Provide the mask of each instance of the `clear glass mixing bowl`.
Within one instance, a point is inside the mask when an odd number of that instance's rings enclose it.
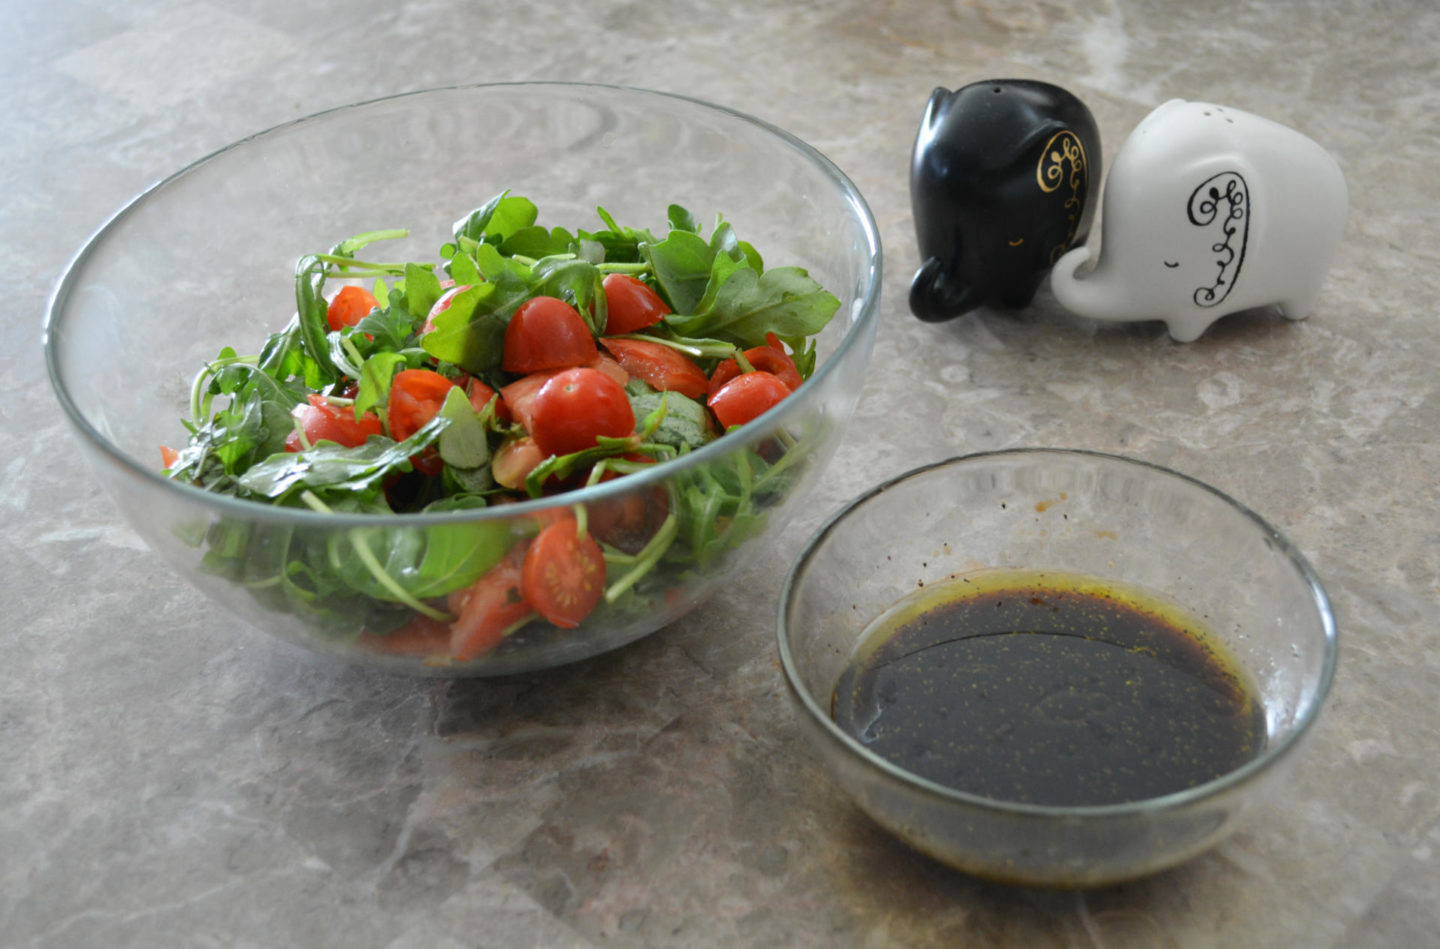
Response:
[[[1295,547],[1255,514],[1214,489],[1173,471],[1123,457],[1079,451],[1034,448],[961,457],[912,471],[857,498],[822,527],[799,555],[783,587],[778,635],[783,668],[813,746],[849,795],[876,821],[919,850],[964,871],[1007,882],[1068,887],[1099,885],[1148,874],[1194,856],[1229,835],[1263,793],[1279,786],[1292,754],[1320,711],[1334,675],[1338,647],[1333,615],[1320,581]],[[838,680],[872,621],[914,591],[993,567],[1079,574],[1146,591],[1198,617],[1247,672],[1263,709],[1266,743],[1257,758],[1211,781],[1166,796],[1113,805],[1056,807],[1006,802],[965,793],[916,776],[877,755],[831,720],[831,702]]]
[[[45,323],[45,355],[57,394],[98,483],[111,495],[137,532],[181,574],[260,629],[331,655],[428,676],[499,675],[560,665],[618,647],[664,627],[725,584],[784,525],[826,465],[848,420],[872,350],[881,282],[881,247],[873,216],[849,179],[815,149],[766,123],[728,109],[677,96],[598,85],[550,83],[481,85],[416,92],[325,112],[243,139],[158,183],[119,211],[80,250],[54,289]],[[804,267],[841,301],[819,341],[820,365],[791,397],[743,429],[679,459],[566,495],[476,511],[406,516],[327,515],[208,494],[162,476],[157,446],[183,443],[191,376],[225,346],[255,347],[293,314],[295,259],[370,229],[410,228],[410,238],[385,245],[386,260],[432,260],[453,220],[504,189],[535,200],[544,225],[601,230],[597,206],[621,223],[665,233],[667,205],[677,203],[704,225],[721,215],[774,266]],[[704,489],[716,477],[732,483],[758,459],[770,473],[745,499],[755,518],[732,524],[726,508],[714,512],[714,523],[682,526],[676,551],[683,553],[687,526],[711,536],[730,529],[719,554],[656,571],[623,604],[598,609],[577,629],[532,623],[492,652],[465,662],[377,649],[352,619],[341,621],[314,608],[315,591],[306,587],[305,559],[364,544],[382,551],[388,542],[444,543],[447,528],[477,520],[503,525],[517,538],[532,535],[548,511],[575,505],[653,503],[671,490]]]

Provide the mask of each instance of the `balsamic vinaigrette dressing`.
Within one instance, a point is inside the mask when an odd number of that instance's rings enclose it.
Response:
[[[1236,662],[1187,615],[1158,599],[1090,577],[1030,571],[993,571],[926,588],[921,598],[904,601],[871,625],[831,697],[837,725],[893,764],[942,785],[997,800],[1059,806],[1115,804],[1163,795],[1207,782],[1255,758],[1266,741],[1262,708]]]

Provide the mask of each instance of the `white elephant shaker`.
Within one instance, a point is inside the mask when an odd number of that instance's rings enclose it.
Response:
[[[1340,239],[1349,203],[1344,175],[1335,159],[1313,140],[1290,128],[1251,113],[1207,103],[1174,99],[1156,108],[1136,127],[1117,152],[1102,192],[1100,253],[1092,271],[1076,274],[1093,253],[1088,246],[1073,249],[1058,260],[1051,273],[1052,290],[1060,304],[1077,315],[1104,321],[1164,320],[1174,340],[1192,342],[1222,315],[1274,304],[1291,320],[1309,316]]]

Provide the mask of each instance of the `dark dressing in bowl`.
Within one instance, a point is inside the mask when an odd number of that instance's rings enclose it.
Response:
[[[1262,706],[1236,660],[1193,618],[1159,598],[1090,577],[1029,571],[993,571],[958,579],[900,603],[871,625],[837,684],[831,703],[835,723],[879,756],[912,773],[949,787],[996,800],[1055,806],[1105,805],[1153,798],[1208,782],[1244,764],[1263,750],[1266,734]]]

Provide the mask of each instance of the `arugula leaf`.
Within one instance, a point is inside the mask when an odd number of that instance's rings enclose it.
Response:
[[[490,244],[482,244],[475,248],[474,257],[481,279],[508,288],[512,291],[518,293],[528,290],[535,280],[534,272],[528,264],[503,255],[499,249]]]
[[[409,315],[416,320],[423,320],[444,291],[439,280],[431,268],[412,263],[406,263],[404,274],[404,286],[405,308]]]
[[[484,279],[474,259],[470,254],[457,251],[450,259],[446,265],[447,269],[456,286],[470,286],[481,283]]]
[[[764,273],[763,260],[754,247],[747,242],[739,240],[729,222],[720,221],[711,237],[710,245],[717,255],[723,254],[735,261],[745,263],[758,273]]]
[[[640,250],[652,269],[661,292],[674,312],[680,314],[692,314],[703,296],[710,279],[715,253],[708,243],[696,233],[680,230],[672,230],[665,240],[641,245]]]
[[[783,344],[789,349],[791,358],[800,374],[802,379],[807,379],[813,374],[817,361],[817,347],[814,339],[803,336],[788,336],[776,334]]]
[[[476,522],[464,524],[437,525],[428,529],[424,555],[412,574],[407,571],[400,576],[412,585],[408,587],[414,596],[425,598],[441,596],[470,585],[501,560],[513,542],[508,526],[501,522]]]
[[[690,314],[712,311],[720,292],[734,272],[742,268],[747,268],[748,264],[743,257],[735,258],[722,254],[715,254],[711,271],[702,296]]]
[[[596,436],[596,445],[570,454],[549,456],[528,473],[525,480],[526,491],[532,499],[541,496],[543,483],[550,478],[566,479],[580,469],[603,459],[622,455],[634,451],[639,447],[637,436],[620,437]]]
[[[640,245],[654,243],[656,239],[652,233],[645,229],[636,229],[620,226],[604,208],[597,208],[597,213],[608,229],[596,232],[577,231],[577,237],[582,244],[587,241],[599,244],[604,250],[603,261],[613,263],[637,263],[641,261]]]
[[[497,244],[520,230],[534,225],[538,217],[538,210],[535,204],[528,199],[520,196],[508,195],[501,198],[489,220],[484,227],[484,234],[487,239]]]
[[[604,325],[605,305],[601,273],[590,261],[566,255],[544,257],[532,267],[505,256],[491,244],[481,244],[476,246],[473,259],[478,283],[452,298],[451,306],[433,320],[434,329],[423,337],[420,345],[434,357],[455,363],[476,375],[498,368],[503,356],[504,333],[514,309],[536,295],[555,296],[573,304],[586,318],[593,330]],[[455,261],[471,259],[457,254]]]
[[[433,319],[433,329],[420,339],[424,351],[437,358],[460,365],[477,374],[498,366],[503,353],[505,321],[496,317],[493,310],[479,306],[497,292],[496,284],[480,281],[451,297],[450,307]]]
[[[384,301],[384,305],[376,308],[364,317],[354,326],[352,338],[362,353],[400,350],[415,329],[416,321],[409,309],[410,299],[405,291],[393,288],[386,297],[376,298]]]
[[[822,330],[839,307],[839,301],[798,267],[773,268],[760,275],[746,265],[733,270],[706,306],[689,315],[675,314],[666,317],[666,323],[681,336],[708,336],[730,341],[743,348],[763,345],[767,331],[786,337],[815,335]]]
[[[329,570],[324,541],[312,532],[297,532],[293,526],[263,522],[253,522],[225,518],[211,525],[205,536],[206,551],[201,560],[202,570],[241,585],[264,607],[296,616],[315,634],[339,640],[353,639],[364,629],[382,632],[398,626],[413,615],[409,607],[399,607],[356,592],[340,577]]]
[[[450,423],[449,419],[438,415],[401,443],[384,436],[372,435],[362,446],[346,447],[330,442],[321,442],[309,450],[274,454],[250,468],[239,479],[239,487],[250,494],[271,499],[283,498],[298,488],[325,489],[357,493],[371,492],[390,474],[410,469],[409,458],[431,444]]]
[[[504,257],[491,244],[478,245],[475,261],[478,267],[478,282],[452,299],[451,307],[433,320],[434,330],[423,337],[421,343],[425,350],[440,359],[452,362],[477,375],[498,368],[503,357],[504,335],[510,317],[516,308],[533,294],[534,273],[528,266]]]
[[[670,204],[667,210],[667,217],[669,225],[672,231],[678,230],[698,234],[700,229],[693,215],[685,208],[677,204]]]
[[[374,242],[408,237],[408,230],[402,229],[383,229],[365,232],[347,239],[341,242],[331,249],[330,255],[336,257],[353,258],[356,252]],[[341,261],[340,265],[343,270],[349,265]]]
[[[328,254],[312,254],[301,257],[296,264],[295,279],[298,337],[310,359],[302,365],[307,385],[314,390],[333,382],[342,374],[333,357],[334,351],[328,337],[328,302],[322,293],[331,263],[338,266],[341,272],[347,271],[356,251],[373,242],[407,236],[407,230],[392,229],[366,232],[347,239],[334,246]],[[378,266],[389,270],[389,265],[355,265],[365,267]]]
[[[423,528],[365,528],[331,533],[327,547],[327,562],[336,576],[343,578],[352,589],[377,599],[415,606],[415,601],[439,597],[472,584],[501,559],[513,541],[508,526],[502,522],[479,522],[439,525]]]
[[[452,229],[456,242],[463,247],[465,241],[481,242],[488,238],[495,243],[500,243],[508,236],[535,223],[538,216],[538,209],[528,198],[510,195],[508,190],[500,193],[455,223]]]
[[[553,296],[565,300],[577,310],[595,335],[602,334],[608,317],[607,303],[602,284],[603,276],[595,265],[586,260],[572,257],[547,257],[537,262],[533,270],[534,283],[532,296]]]
[[[306,255],[297,262],[295,278],[299,334],[300,340],[312,362],[306,364],[306,383],[313,389],[334,381],[339,373],[330,358],[327,336],[328,330],[327,314],[328,304],[323,295],[326,266],[316,255]]]
[[[357,420],[367,411],[374,410],[388,429],[388,418],[387,407],[390,386],[394,376],[406,363],[405,355],[394,352],[379,352],[367,359],[363,365],[353,408],[354,416]]]
[[[480,469],[490,461],[490,454],[486,429],[465,393],[458,385],[450,389],[438,414],[447,419],[449,424],[440,434],[438,440],[438,451],[443,461],[448,465],[462,469]]]
[[[197,377],[192,395],[191,439],[168,470],[169,477],[222,493],[235,493],[234,476],[261,458],[282,450],[291,426],[290,411],[304,399],[304,389],[298,385],[280,381],[262,370],[256,360],[238,356],[228,347]],[[214,398],[224,397],[228,404],[211,414]]]
[[[548,256],[572,253],[576,241],[575,237],[563,228],[557,227],[547,231],[544,227],[533,225],[519,229],[504,239],[499,248],[503,254],[537,259]]]
[[[297,312],[282,330],[269,336],[262,346],[256,359],[257,368],[274,378],[289,378],[303,374],[303,370],[297,370],[300,346],[299,333],[299,316]],[[217,359],[233,358],[236,354],[234,349],[228,346],[223,348]]]

